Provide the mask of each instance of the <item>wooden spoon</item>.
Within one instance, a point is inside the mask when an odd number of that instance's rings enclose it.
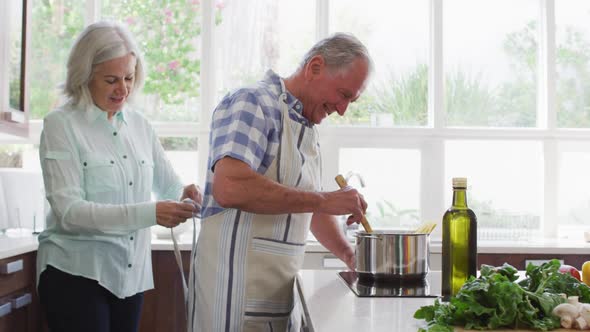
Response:
[[[348,186],[347,182],[343,176],[339,174],[334,178],[341,189]],[[372,233],[372,229],[367,220],[364,214],[363,214],[361,219],[361,223],[363,227],[367,233]]]

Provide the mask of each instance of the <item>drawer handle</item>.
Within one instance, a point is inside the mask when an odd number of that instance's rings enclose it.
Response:
[[[0,317],[2,317],[8,315],[12,310],[12,306],[11,302],[8,302],[1,305],[0,306]]]
[[[32,301],[32,297],[31,293],[26,293],[24,294],[11,300],[13,309],[18,309],[23,307],[31,303]]]
[[[23,268],[23,261],[24,260],[20,259],[15,261],[0,265],[0,274],[5,274],[5,275],[14,273],[22,270]]]

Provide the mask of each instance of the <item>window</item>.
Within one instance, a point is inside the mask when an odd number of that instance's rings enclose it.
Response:
[[[583,229],[587,231],[590,199],[584,190],[590,182],[586,171],[590,165],[590,70],[590,4],[583,0],[496,0],[418,0],[414,1],[290,0],[235,0],[155,1],[126,0],[46,1],[32,0],[31,58],[44,61],[31,61],[31,76],[44,78],[31,81],[30,103],[33,119],[40,119],[58,103],[57,85],[63,81],[66,57],[74,38],[86,24],[105,17],[127,22],[144,51],[150,81],[146,84],[142,108],[153,123],[169,155],[184,181],[203,183],[206,166],[209,122],[212,110],[228,91],[260,80],[269,67],[285,78],[297,68],[304,54],[315,41],[335,31],[351,32],[366,44],[375,61],[375,73],[364,95],[348,109],[345,117],[332,116],[319,128],[323,155],[323,188],[335,191],[334,175],[355,172],[362,176],[366,186],[360,189],[369,201],[369,216],[376,226],[388,228],[411,228],[423,221],[440,221],[451,200],[451,177],[467,176],[470,184],[468,199],[479,218],[481,240],[531,240],[538,236],[580,238]],[[40,123],[36,123],[22,161],[25,168],[38,137]],[[7,156],[13,147],[5,145],[1,147]],[[350,184],[361,186],[353,177]],[[439,226],[433,236],[440,236]]]
[[[28,116],[29,112],[28,101],[27,63],[28,33],[29,26],[27,22],[30,15],[30,6],[26,0],[10,1],[0,3],[0,29],[3,33],[0,39],[0,75],[3,79],[0,83],[0,132],[19,137],[26,137],[28,133]]]
[[[30,76],[36,78],[30,80],[30,107],[32,119],[41,119],[49,112],[59,105],[61,96],[59,85],[65,82],[66,65],[69,52],[75,38],[82,30],[84,26],[84,14],[85,6],[84,2],[72,0],[54,1],[38,1],[32,0],[31,30],[30,65]]]
[[[451,126],[522,127],[533,127],[536,123],[536,93],[538,29],[538,0],[517,1],[503,0],[494,1],[478,0],[451,0],[444,2],[443,19],[444,100],[446,115],[446,125]]]
[[[557,195],[558,199],[558,217],[560,225],[559,230],[560,236],[565,237],[575,237],[577,231],[578,235],[580,229],[588,229],[590,226],[590,193],[587,189],[590,185],[590,174],[588,170],[590,166],[590,148],[586,142],[564,142],[559,145],[558,152],[558,157],[559,172],[557,177],[558,181]]]
[[[370,0],[366,1],[341,0],[331,2],[329,16],[330,32],[348,32],[353,34],[369,48],[375,64],[375,70],[366,91],[357,102],[350,105],[346,117],[329,117],[329,123],[336,125],[357,125],[379,127],[404,126],[427,126],[428,96],[428,45],[429,41],[428,22],[428,0],[412,1],[397,0],[387,1]]]
[[[559,127],[582,128],[590,128],[590,58],[588,53],[590,46],[590,23],[588,19],[590,15],[590,2],[577,0],[561,0],[555,2],[556,40],[556,76],[557,122]]]
[[[150,119],[156,121],[198,121],[200,89],[200,32],[201,4],[197,1],[188,1],[174,0],[170,1],[120,0],[103,0],[102,5],[102,18],[122,22],[126,24],[135,37],[142,51],[146,66],[146,75],[145,86],[138,102],[140,110]]]
[[[217,91],[215,100],[218,101],[228,92],[235,89],[261,80],[268,69],[272,69],[284,78],[294,72],[308,47],[315,42],[314,23],[315,2],[291,0],[277,1],[271,0],[253,1],[229,0],[224,3],[223,16],[224,18],[215,31],[215,48]]]
[[[542,144],[537,141],[465,140],[450,140],[445,143],[445,200],[446,206],[450,206],[452,202],[452,191],[451,178],[457,176],[463,176],[468,178],[468,206],[475,211],[478,218],[479,238],[483,240],[524,240],[541,233],[541,217],[543,213],[543,155]]]
[[[349,178],[348,183],[361,191],[367,201],[372,203],[367,210],[367,217],[372,227],[377,228],[394,228],[401,229],[416,228],[420,222],[420,212],[419,208],[420,196],[420,151],[411,149],[387,149],[365,148],[344,148],[340,150],[339,172]],[[366,162],[376,160],[380,162]]]

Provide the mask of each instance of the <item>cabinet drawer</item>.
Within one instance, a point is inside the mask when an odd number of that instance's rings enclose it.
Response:
[[[33,285],[29,285],[27,288],[21,289],[4,297],[0,298],[0,309],[2,309],[0,317],[0,332],[16,331],[31,332],[36,332],[41,331],[40,318],[37,309],[38,303],[36,302]]]
[[[26,288],[27,286],[35,284],[35,255],[30,253],[0,260],[0,297],[3,297],[20,289]]]

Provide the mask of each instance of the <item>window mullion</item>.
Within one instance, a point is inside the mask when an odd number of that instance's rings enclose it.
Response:
[[[555,4],[554,0],[542,0],[541,5],[540,29],[539,34],[539,62],[538,68],[539,76],[538,85],[537,128],[553,130],[557,127],[557,113],[555,93],[556,65],[556,39],[555,34],[556,30],[555,21]]]
[[[544,180],[543,215],[543,233],[545,238],[550,238],[555,237],[558,232],[558,216],[557,209],[558,203],[559,175],[558,140],[554,139],[547,139],[543,141],[544,157]]]
[[[86,3],[85,20],[86,26],[98,21],[101,19],[101,8],[102,0],[87,0]]]
[[[9,20],[7,16],[11,2],[7,1],[0,1],[0,36],[3,38],[0,38],[0,77],[5,78],[9,77],[8,45],[10,38],[9,34],[10,32]],[[8,110],[8,101],[9,87],[8,89],[9,79],[2,79],[0,82],[0,120],[3,120],[3,113]]]
[[[444,114],[443,93],[444,89],[443,70],[443,43],[442,38],[443,34],[442,29],[443,29],[442,0],[430,0],[430,46],[428,92],[428,126],[441,129],[444,125]]]
[[[430,137],[422,140],[421,152],[420,195],[420,218],[424,221],[433,221],[439,223],[442,219],[442,214],[445,209],[444,195],[444,191],[449,189],[444,187],[445,182],[444,175],[445,177],[444,158],[445,154],[444,147],[444,140],[439,137]],[[433,236],[437,238],[441,237],[442,226],[434,231]]]
[[[201,45],[202,50],[200,78],[201,80],[201,107],[199,120],[200,126],[200,130],[198,136],[198,151],[199,173],[198,178],[200,182],[204,182],[206,176],[208,152],[209,154],[208,138],[210,129],[211,115],[215,105],[215,84],[216,86],[215,67],[214,39],[213,37],[215,24],[213,0],[203,0],[201,4],[202,8]]]
[[[325,37],[330,33],[329,28],[329,0],[316,0],[316,40],[319,40]]]
[[[537,115],[537,124],[538,128],[546,129],[550,133],[555,132],[557,127],[556,86],[556,43],[555,4],[554,0],[541,0],[541,8],[539,44],[539,79]],[[559,181],[559,165],[557,147],[557,140],[553,139],[545,139],[543,142],[544,156],[544,184],[543,207],[543,231],[544,237],[554,237],[558,232],[557,193]]]

